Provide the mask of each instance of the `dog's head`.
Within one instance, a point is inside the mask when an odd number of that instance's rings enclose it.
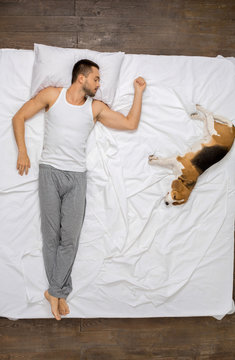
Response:
[[[171,191],[166,196],[164,200],[166,205],[180,205],[186,202],[187,201],[192,190],[196,183],[196,181],[192,180],[187,180],[182,176],[172,182]]]

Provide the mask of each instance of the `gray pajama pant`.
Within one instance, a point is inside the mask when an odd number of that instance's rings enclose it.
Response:
[[[84,218],[86,205],[86,184],[87,186],[86,172],[80,172],[60,170],[46,164],[39,164],[39,198],[41,217],[41,227],[43,242],[42,250],[45,269],[49,284],[48,293],[56,298],[66,298],[72,290],[72,282],[71,273],[73,264],[77,253],[79,238]]]

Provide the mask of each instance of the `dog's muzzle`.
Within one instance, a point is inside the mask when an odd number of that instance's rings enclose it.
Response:
[[[171,196],[169,192],[168,192],[164,199],[164,202],[166,206],[170,206],[168,205],[172,204],[173,200],[172,201]]]

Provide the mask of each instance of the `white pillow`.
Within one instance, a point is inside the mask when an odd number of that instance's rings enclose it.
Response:
[[[217,58],[224,58],[230,61],[235,65],[235,57],[225,57],[221,55],[217,55]]]
[[[49,86],[62,87],[69,87],[71,84],[73,66],[78,61],[82,59],[88,59],[95,62],[99,66],[100,76],[100,87],[93,99],[101,100],[105,103],[111,106],[114,99],[118,81],[120,69],[125,53],[123,52],[100,52],[87,49],[62,48],[44,45],[35,43],[34,48],[35,58],[33,68],[31,87],[31,97],[35,96],[40,90]]]

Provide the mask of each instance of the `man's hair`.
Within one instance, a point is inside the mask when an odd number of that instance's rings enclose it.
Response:
[[[91,71],[92,73],[92,71],[91,67],[93,66],[99,69],[99,66],[95,63],[92,61],[87,59],[83,59],[74,64],[74,66],[72,72],[72,79],[71,83],[74,83],[76,80],[79,74],[83,74],[86,78],[88,76]]]

